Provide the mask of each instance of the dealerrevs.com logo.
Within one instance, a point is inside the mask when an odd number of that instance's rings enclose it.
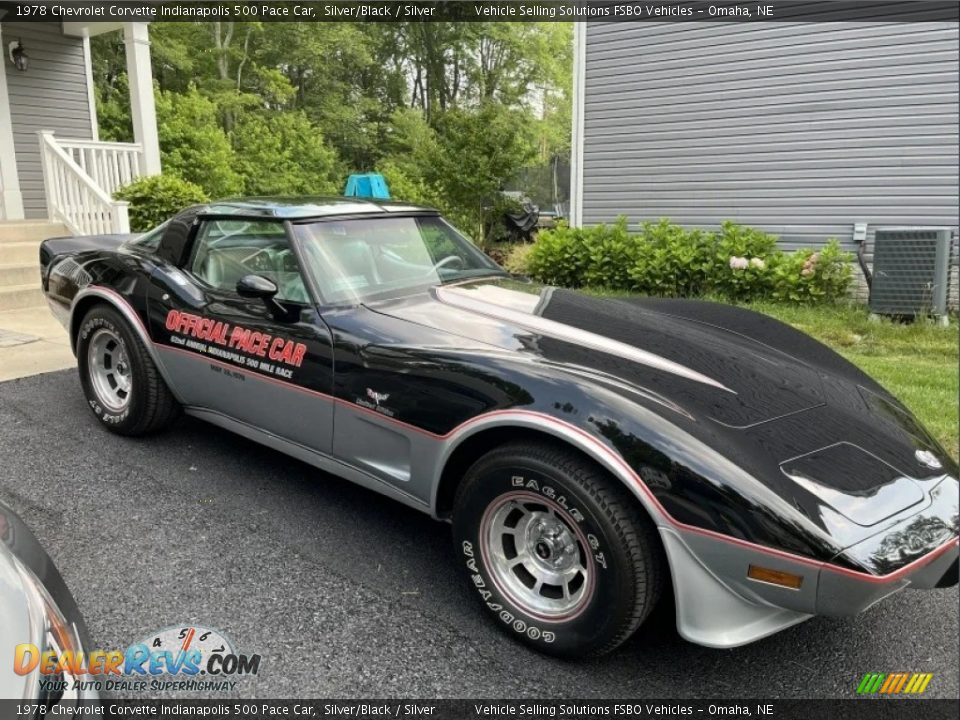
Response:
[[[41,688],[53,692],[93,690],[100,692],[154,692],[168,690],[197,691],[233,691],[239,679],[258,675],[262,656],[236,653],[232,644],[221,632],[199,626],[186,625],[168,628],[147,636],[123,650],[64,651],[44,650],[33,644],[16,645],[14,656],[14,671],[21,676],[39,672]]]

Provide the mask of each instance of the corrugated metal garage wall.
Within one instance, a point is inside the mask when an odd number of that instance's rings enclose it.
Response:
[[[586,31],[582,218],[585,225],[610,220],[624,213],[632,224],[665,216],[684,225],[710,227],[727,218],[779,234],[787,250],[837,237],[852,251],[853,223],[869,222],[868,248],[876,225],[931,225],[957,228],[960,206],[958,138],[958,23],[868,23],[588,23]]]

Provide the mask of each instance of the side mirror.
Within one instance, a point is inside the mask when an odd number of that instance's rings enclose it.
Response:
[[[267,307],[275,317],[280,318],[286,316],[287,310],[274,299],[279,290],[277,285],[269,279],[255,274],[244,275],[237,283],[236,290],[241,297],[262,300]]]
[[[276,284],[267,278],[253,274],[244,275],[237,283],[236,288],[237,293],[242,297],[260,299],[265,301],[270,300],[277,294],[279,290]]]

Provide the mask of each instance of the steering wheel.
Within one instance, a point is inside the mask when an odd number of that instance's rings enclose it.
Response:
[[[464,261],[459,255],[450,255],[443,258],[434,264],[430,272],[437,272],[441,269],[448,266],[455,266],[456,269],[462,269],[464,266]]]
[[[236,235],[245,233],[250,228],[252,223],[248,222],[240,223],[236,230],[225,229],[224,222],[237,223],[239,222],[234,220],[228,221],[216,220],[212,223],[221,234],[220,237],[209,240],[208,247],[214,247]]]

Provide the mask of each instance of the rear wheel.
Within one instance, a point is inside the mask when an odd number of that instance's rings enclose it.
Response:
[[[88,312],[81,322],[77,338],[77,356],[81,382],[87,401],[95,416],[111,431],[126,435],[140,435],[162,429],[178,415],[179,407],[162,378],[139,337],[131,330],[126,320],[114,309],[105,305],[97,305]]]
[[[663,567],[662,550],[655,528],[627,490],[601,469],[571,449],[548,443],[519,442],[505,445],[485,455],[471,467],[456,494],[453,517],[454,538],[470,582],[498,626],[516,638],[550,654],[570,657],[605,654],[627,639],[645,619],[660,597]]]

